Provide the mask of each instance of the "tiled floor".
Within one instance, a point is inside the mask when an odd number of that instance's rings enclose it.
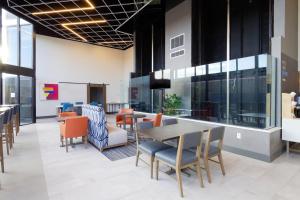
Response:
[[[41,120],[36,124],[22,127],[21,133],[16,139],[15,146],[10,156],[6,157],[6,174],[0,174],[1,183],[0,200],[38,200],[51,199],[59,200],[82,199],[87,200],[128,199],[180,199],[175,176],[169,176],[161,172],[159,181],[150,180],[149,167],[142,163],[136,168],[134,164],[135,158],[133,157],[113,162],[108,159],[92,146],[85,149],[83,145],[78,145],[67,153],[64,148],[59,148],[59,131],[57,122],[53,119]],[[227,200],[279,200],[298,199],[300,195],[300,154],[283,155],[272,163],[267,163],[229,153],[224,152],[225,165],[227,174],[223,177],[218,167],[212,163],[213,183],[209,185],[205,176],[205,189],[201,188],[195,174],[190,177],[183,176],[184,199]]]

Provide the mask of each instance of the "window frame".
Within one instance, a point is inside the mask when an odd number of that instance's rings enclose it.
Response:
[[[1,62],[0,63],[0,104],[3,104],[3,83],[2,74],[5,73],[17,75],[18,79],[18,103],[20,103],[20,76],[24,76],[31,77],[32,79],[32,123],[36,123],[36,33],[34,25],[32,24],[33,28],[32,31],[32,38],[33,36],[32,45],[32,68],[21,67],[21,33],[20,20],[21,18],[14,12],[0,5],[0,45],[2,45],[2,11],[3,9],[17,17],[17,22],[18,42],[18,56],[17,54],[18,65],[5,64]],[[22,18],[23,19],[27,21],[26,19]]]

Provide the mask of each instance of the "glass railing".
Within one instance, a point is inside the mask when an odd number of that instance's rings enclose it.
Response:
[[[178,117],[209,121],[248,127],[261,128],[270,128],[275,126],[276,112],[275,108],[276,82],[276,59],[266,54],[227,61],[192,67],[187,67],[179,69],[167,69],[154,72],[154,80],[166,79],[171,81],[170,88],[166,89],[150,89],[150,76],[145,76],[131,79],[130,90],[130,99],[131,107],[138,111],[149,112],[159,112],[163,110],[164,114]]]

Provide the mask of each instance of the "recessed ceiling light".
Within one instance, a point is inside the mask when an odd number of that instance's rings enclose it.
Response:
[[[91,0],[86,0],[86,2],[88,5],[87,7],[75,8],[68,9],[54,10],[45,11],[39,12],[35,12],[31,14],[33,15],[40,15],[51,14],[58,13],[71,12],[82,11],[87,10],[91,10],[95,9],[95,6],[89,1]]]

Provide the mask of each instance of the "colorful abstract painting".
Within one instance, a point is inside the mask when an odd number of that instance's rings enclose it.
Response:
[[[58,100],[58,84],[43,84],[41,86],[41,90],[42,94],[41,96],[42,100]]]

